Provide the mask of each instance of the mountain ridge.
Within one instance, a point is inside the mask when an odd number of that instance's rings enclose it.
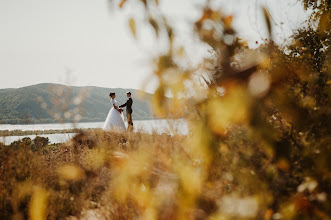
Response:
[[[38,123],[52,123],[62,121],[70,122],[75,121],[87,122],[91,121],[104,121],[111,106],[110,101],[108,96],[111,91],[116,93],[116,100],[121,104],[127,100],[126,91],[130,91],[134,100],[133,109],[133,120],[154,119],[149,107],[152,94],[145,92],[141,90],[124,88],[111,88],[92,86],[69,86],[60,84],[48,83],[40,83],[33,85],[17,88],[12,88],[0,89],[0,123],[5,124]]]

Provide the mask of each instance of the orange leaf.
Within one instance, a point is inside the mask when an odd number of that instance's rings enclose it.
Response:
[[[223,17],[223,21],[226,27],[230,27],[232,23],[233,19],[233,16],[228,16],[224,18]]]
[[[127,0],[122,0],[119,5],[120,8],[122,8],[126,1]]]

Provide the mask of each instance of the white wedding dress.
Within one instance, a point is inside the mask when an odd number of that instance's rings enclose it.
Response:
[[[110,109],[110,110],[104,124],[103,129],[103,130],[107,130],[122,131],[126,130],[126,127],[125,127],[123,114],[122,114],[117,110],[113,107]],[[111,98],[111,102],[112,106],[114,105],[117,107],[119,106],[116,100],[112,99]]]

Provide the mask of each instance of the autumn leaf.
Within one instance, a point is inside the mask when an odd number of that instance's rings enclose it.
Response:
[[[35,220],[37,220],[46,219],[47,213],[47,205],[49,194],[46,190],[40,187],[36,187],[32,196],[29,208],[29,214],[30,219]]]
[[[231,27],[232,22],[233,20],[233,16],[228,16],[224,18],[223,19],[224,25],[227,27]]]
[[[79,167],[75,165],[71,165],[67,164],[69,165],[65,165],[58,168],[57,171],[58,175],[62,178],[68,180],[72,180],[76,181],[80,180],[85,179],[85,172]]]
[[[122,0],[119,5],[120,8],[122,8],[126,2],[126,0]]]
[[[156,34],[157,37],[159,33],[159,26],[155,19],[151,17],[149,17],[149,22],[150,24],[153,28]]]
[[[271,21],[269,11],[265,8],[263,8],[264,16],[266,21],[268,32],[270,38],[271,36],[271,30],[272,32],[271,27]]]
[[[130,18],[129,21],[129,25],[131,32],[134,37],[135,39],[136,37],[136,24],[134,19],[132,18]]]

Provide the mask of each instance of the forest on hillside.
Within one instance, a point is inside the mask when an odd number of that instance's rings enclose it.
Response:
[[[0,123],[5,124],[24,124],[70,122],[95,122],[104,121],[111,107],[108,95],[111,90],[117,94],[117,100],[121,103],[125,103],[127,89],[116,88],[84,87],[74,87],[55,84],[46,83],[15,89],[0,89]],[[152,119],[153,117],[150,107],[150,102],[151,94],[138,90],[131,89],[132,94],[134,101],[134,111],[133,116],[135,120]]]

